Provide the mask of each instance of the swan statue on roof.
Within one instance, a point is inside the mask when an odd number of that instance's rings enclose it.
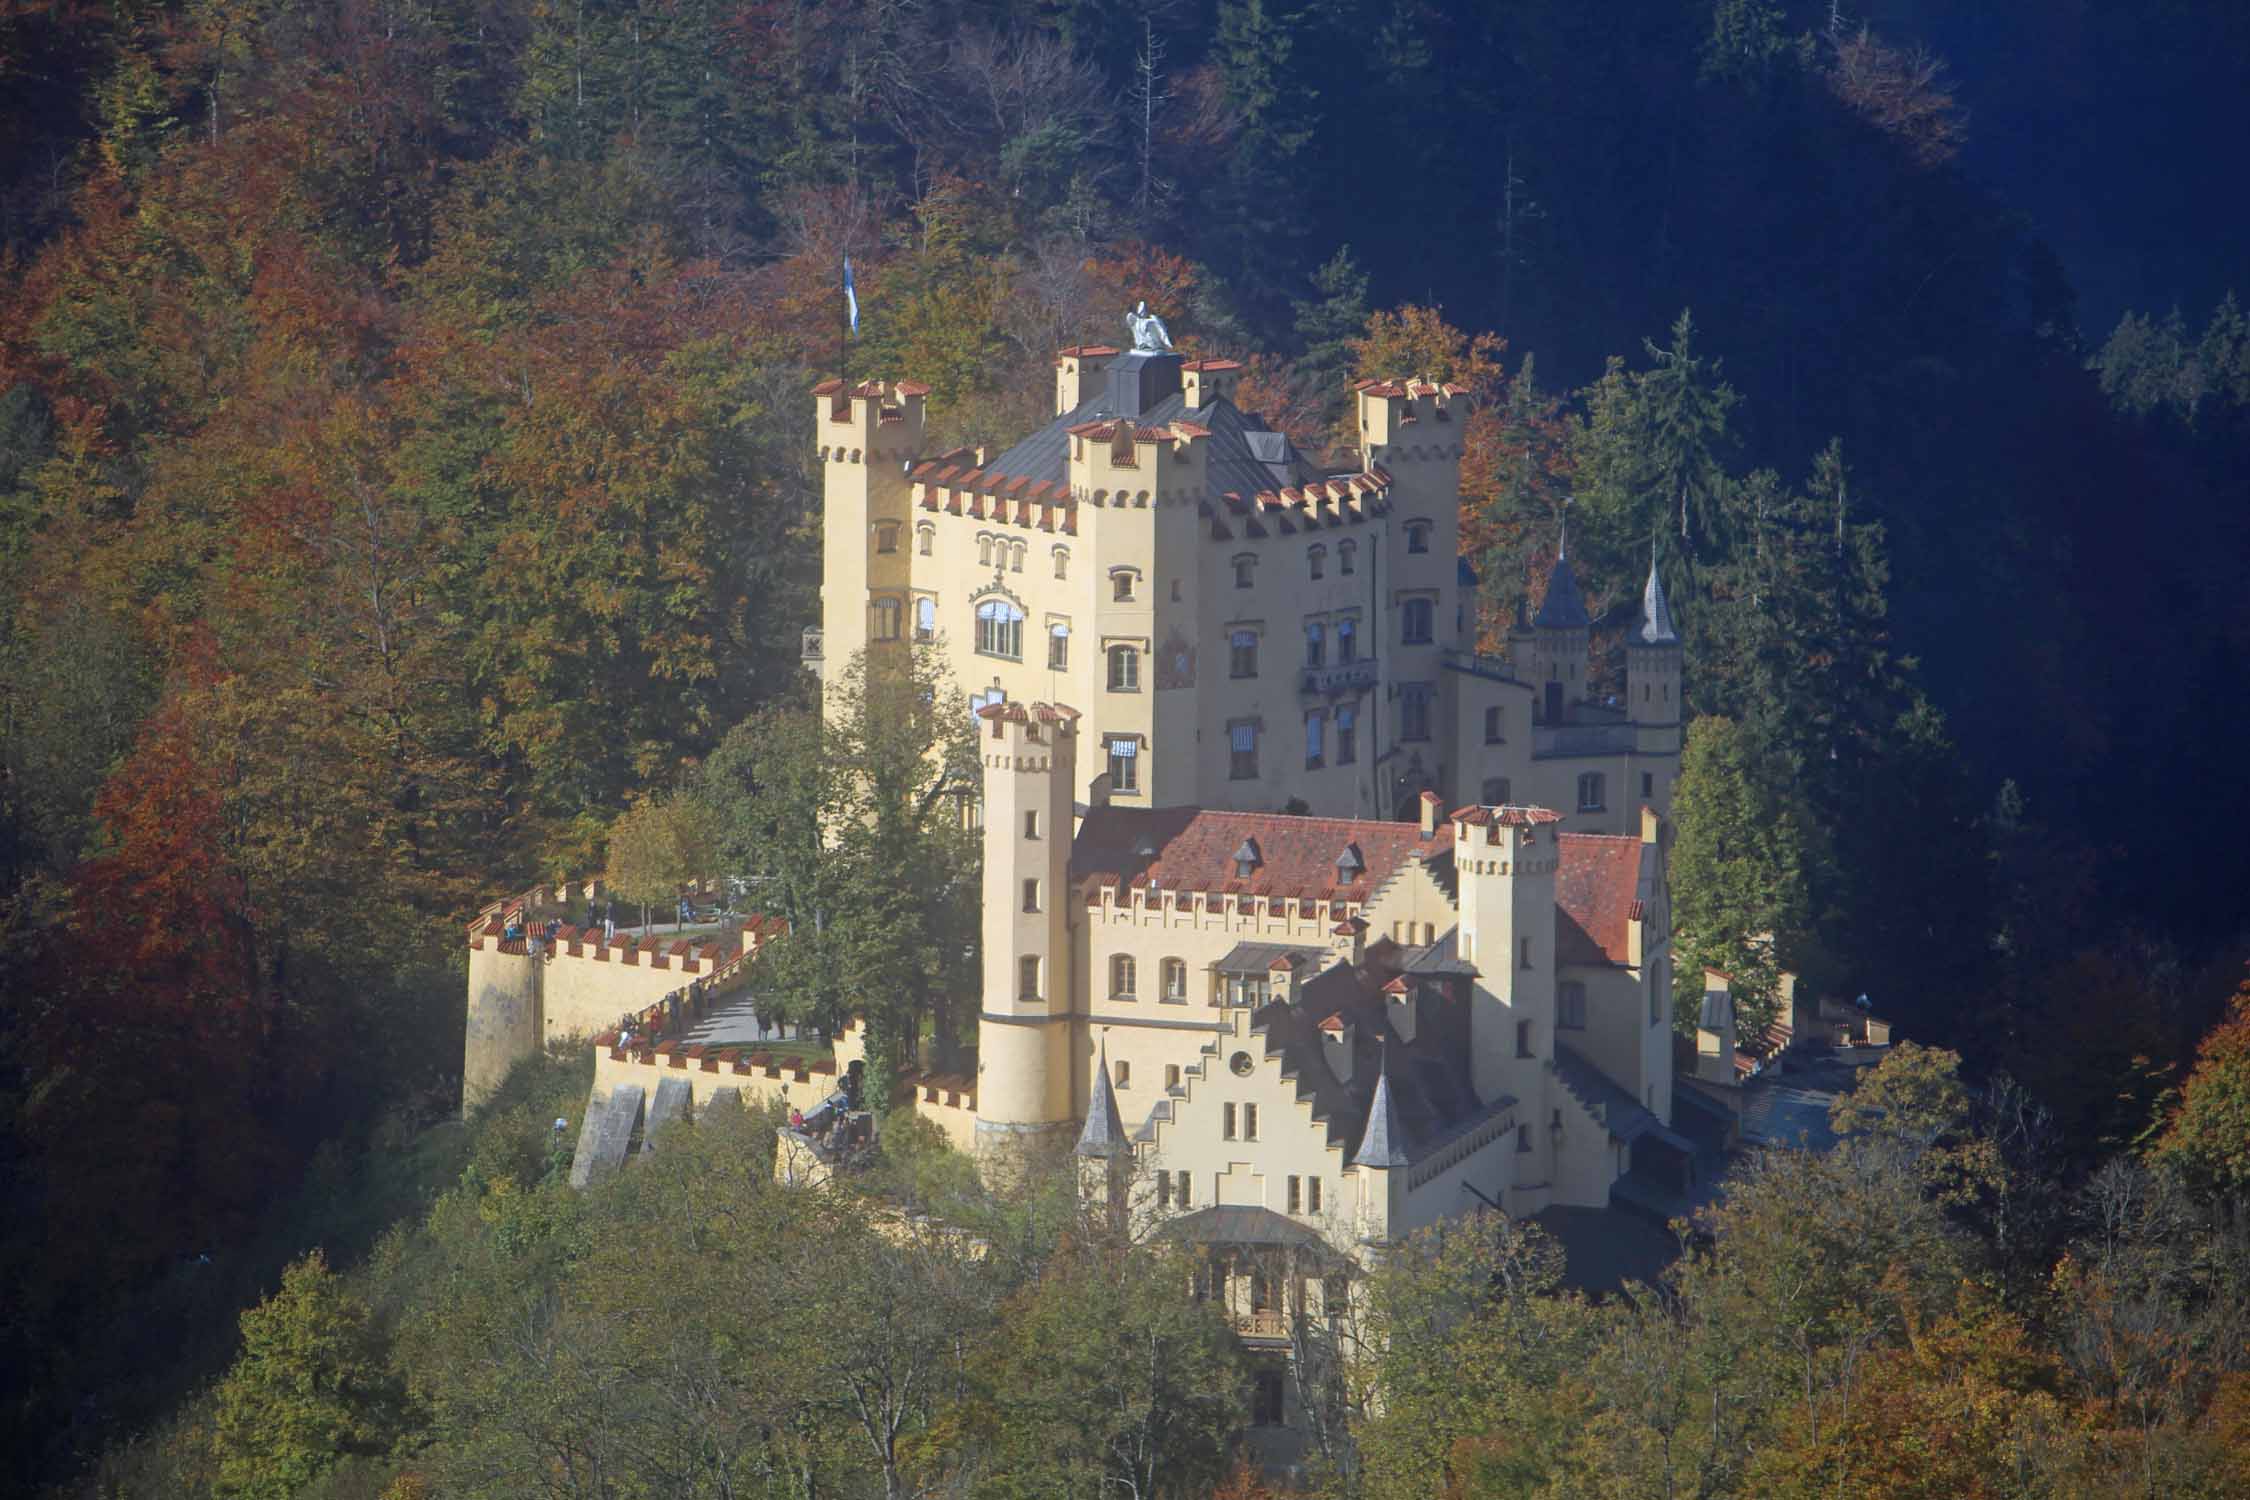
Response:
[[[1142,299],[1133,311],[1127,312],[1125,321],[1133,336],[1135,352],[1168,352],[1173,346],[1161,317],[1148,313],[1146,301]]]

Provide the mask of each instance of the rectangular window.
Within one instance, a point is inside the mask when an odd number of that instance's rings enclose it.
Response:
[[[1336,658],[1338,665],[1350,665],[1356,661],[1356,621],[1349,619],[1336,621]]]
[[[1654,778],[1653,773],[1643,772],[1641,779],[1641,795],[1644,800],[1654,799]]]
[[[885,522],[877,525],[877,552],[881,554],[893,554],[897,552],[898,534],[898,527],[896,523]]]
[[[1586,991],[1583,982],[1567,981],[1557,985],[1557,1028],[1584,1029],[1586,1024]]]
[[[1114,602],[1130,602],[1134,596],[1134,578],[1131,572],[1122,570],[1112,573]]]
[[[1239,589],[1247,589],[1253,587],[1254,558],[1243,557],[1234,560],[1235,586]]]
[[[1316,580],[1321,579],[1324,575],[1325,549],[1316,546],[1308,552],[1309,578]]]
[[[1531,939],[1526,937],[1519,940],[1519,967],[1525,970],[1529,970],[1533,967],[1531,945]]]
[[[1306,742],[1306,769],[1317,769],[1323,765],[1323,723],[1325,715],[1318,710],[1307,714],[1305,720]]]
[[[1112,794],[1132,794],[1138,792],[1138,742],[1130,737],[1115,737],[1110,740],[1108,747],[1108,765]]]
[[[1224,1140],[1232,1141],[1237,1139],[1237,1106],[1231,1102],[1223,1105],[1222,1136]]]
[[[1518,1126],[1516,1141],[1516,1149],[1519,1154],[1529,1154],[1533,1151],[1532,1136],[1532,1128],[1528,1125]]]
[[[1055,671],[1068,670],[1070,628],[1063,624],[1056,624],[1050,627],[1048,663],[1049,669]]]
[[[1584,773],[1578,779],[1578,810],[1582,812],[1599,811],[1604,809],[1605,777],[1600,773]]]
[[[1177,1090],[1180,1086],[1181,1072],[1180,1066],[1176,1064],[1167,1064],[1165,1068],[1165,1085],[1167,1090]]]
[[[1528,1059],[1534,1056],[1532,1048],[1532,1023],[1528,1021],[1518,1021],[1516,1029],[1516,1056],[1520,1059]]]
[[[1256,779],[1258,775],[1257,742],[1257,728],[1253,725],[1235,725],[1229,730],[1230,752],[1230,777],[1237,780]]]
[[[1434,606],[1430,599],[1408,599],[1402,606],[1400,639],[1403,644],[1428,644],[1433,640],[1434,622]]]
[[[1349,707],[1341,707],[1336,710],[1335,727],[1335,755],[1337,766],[1350,765],[1356,763],[1356,709]]]
[[[1167,1002],[1184,1003],[1187,997],[1187,966],[1183,960],[1171,958],[1163,960],[1161,977],[1162,983],[1162,998]]]
[[[1033,955],[1019,959],[1019,999],[1036,1002],[1040,996],[1040,960]]]
[[[1040,911],[1040,883],[1035,877],[1022,881],[1022,912],[1034,915]]]
[[[1120,1058],[1113,1063],[1114,1081],[1116,1087],[1121,1089],[1130,1087],[1131,1070],[1129,1061]]]
[[[1024,814],[1024,838],[1028,840],[1036,840],[1040,838],[1039,825],[1039,813],[1035,810],[1027,810]]]
[[[1139,651],[1131,646],[1116,646],[1108,650],[1108,687],[1112,692],[1135,692],[1139,691],[1138,676]]]
[[[1399,737],[1401,741],[1412,742],[1427,741],[1431,738],[1429,689],[1426,684],[1410,683],[1400,685],[1400,718]]]
[[[1230,675],[1238,679],[1257,677],[1257,658],[1258,636],[1254,630],[1236,630],[1230,635]]]
[[[1302,1212],[1302,1185],[1300,1176],[1291,1175],[1287,1177],[1287,1213],[1298,1214]]]
[[[1068,554],[1066,550],[1058,548],[1052,552],[1054,577],[1059,580],[1066,579],[1068,571]]]
[[[1486,743],[1503,743],[1503,709],[1496,706],[1486,708],[1484,719],[1484,737]]]
[[[1111,989],[1113,998],[1129,1000],[1135,998],[1136,993],[1137,967],[1134,959],[1126,955],[1116,955],[1111,962]]]
[[[1176,1198],[1178,1206],[1184,1209],[1190,1205],[1191,1197],[1191,1178],[1189,1172],[1183,1169],[1176,1173]]]
[[[1247,1141],[1254,1141],[1258,1139],[1257,1122],[1257,1106],[1253,1104],[1243,1104],[1242,1109],[1243,1133],[1242,1138]]]
[[[1322,1179],[1316,1176],[1306,1178],[1306,1211],[1310,1214],[1319,1214],[1322,1210]]]
[[[1306,653],[1306,667],[1311,668],[1321,668],[1325,661],[1325,629],[1321,622],[1308,622],[1305,627]]]
[[[934,547],[934,528],[928,527],[921,527],[917,533],[918,551],[920,555],[927,556],[932,555]]]
[[[1410,554],[1419,554],[1428,553],[1431,527],[1425,522],[1410,523],[1406,528],[1407,550]]]
[[[1170,1208],[1172,1193],[1171,1173],[1159,1171],[1155,1174],[1158,1204],[1159,1209]]]

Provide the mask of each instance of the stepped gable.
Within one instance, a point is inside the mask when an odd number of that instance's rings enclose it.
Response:
[[[1634,836],[1565,833],[1558,835],[1558,866],[1556,877],[1558,963],[1600,966],[1630,963],[1629,922],[1639,914],[1639,883],[1644,843]]]
[[[1413,823],[1303,817],[1193,809],[1138,809],[1112,806],[1090,810],[1072,847],[1071,878],[1096,903],[1103,885],[1130,887],[1154,883],[1167,890],[1364,903],[1400,869],[1415,859],[1430,860],[1451,851],[1452,825],[1443,823],[1426,839]],[[1257,861],[1248,878],[1238,875],[1237,854],[1248,840],[1255,846]],[[1356,849],[1358,866],[1340,870],[1337,862],[1348,846]]]
[[[1209,498],[1216,503],[1230,493],[1247,497],[1325,477],[1291,448],[1284,437],[1222,396],[1199,408],[1187,404],[1179,376],[1184,364],[1177,355],[1136,352],[1122,357],[1102,373],[1107,377],[1089,398],[998,455],[982,470],[982,484],[1013,479],[1050,485],[1057,494],[1068,493],[1068,458],[1073,430],[1111,424],[1127,418],[1143,430],[1196,428],[1204,431]]]
[[[1293,999],[1271,1001],[1252,1016],[1252,1030],[1264,1037],[1268,1055],[1281,1057],[1284,1072],[1327,1130],[1328,1143],[1355,1155],[1365,1147],[1379,1085],[1387,1072],[1388,1116],[1382,1123],[1382,1154],[1401,1165],[1481,1111],[1472,1078],[1466,1006],[1449,985],[1422,985],[1402,976],[1405,951],[1390,945],[1373,951],[1367,964],[1336,963],[1301,986]],[[1403,1003],[1423,1006],[1413,1042],[1402,1041],[1391,1026],[1389,1007]],[[1338,1080],[1329,1052],[1342,1044],[1327,1037],[1348,1027],[1353,1030],[1351,1080]]]

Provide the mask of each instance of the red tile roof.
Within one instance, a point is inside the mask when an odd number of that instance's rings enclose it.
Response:
[[[1450,849],[1452,838],[1449,824],[1424,840],[1416,824],[1199,810],[1106,807],[1089,813],[1074,845],[1071,875],[1094,900],[1103,884],[1142,885],[1154,880],[1162,889],[1364,902],[1409,860],[1433,857]],[[1234,852],[1246,838],[1255,839],[1261,859],[1248,880],[1237,879]],[[1338,884],[1336,861],[1347,845],[1357,845],[1363,866],[1349,883]],[[1152,854],[1135,852],[1145,842]]]
[[[1120,350],[1114,346],[1098,345],[1067,346],[1057,351],[1058,358],[1067,356],[1072,357],[1104,357],[1118,354]]]
[[[1557,960],[1559,964],[1622,965],[1630,963],[1629,926],[1636,901],[1643,845],[1638,837],[1565,833],[1558,834],[1559,858],[1556,880],[1557,924]]]

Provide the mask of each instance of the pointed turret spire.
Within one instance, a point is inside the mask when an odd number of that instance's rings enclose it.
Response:
[[[1591,626],[1582,595],[1565,552],[1559,548],[1544,599],[1535,620],[1536,626],[1541,629],[1585,629]]]
[[[1377,1168],[1395,1168],[1408,1165],[1407,1134],[1392,1097],[1389,1083],[1386,1040],[1381,1049],[1376,1087],[1369,1107],[1368,1120],[1359,1149],[1353,1158],[1353,1165]]]
[[[1655,645],[1669,645],[1678,643],[1659,575],[1655,543],[1652,538],[1650,567],[1644,591],[1643,610],[1644,619],[1639,634],[1644,643]]]
[[[1106,1041],[1100,1048],[1089,1110],[1075,1153],[1082,1157],[1116,1157],[1129,1151],[1130,1147],[1116,1102],[1106,1058]]]

